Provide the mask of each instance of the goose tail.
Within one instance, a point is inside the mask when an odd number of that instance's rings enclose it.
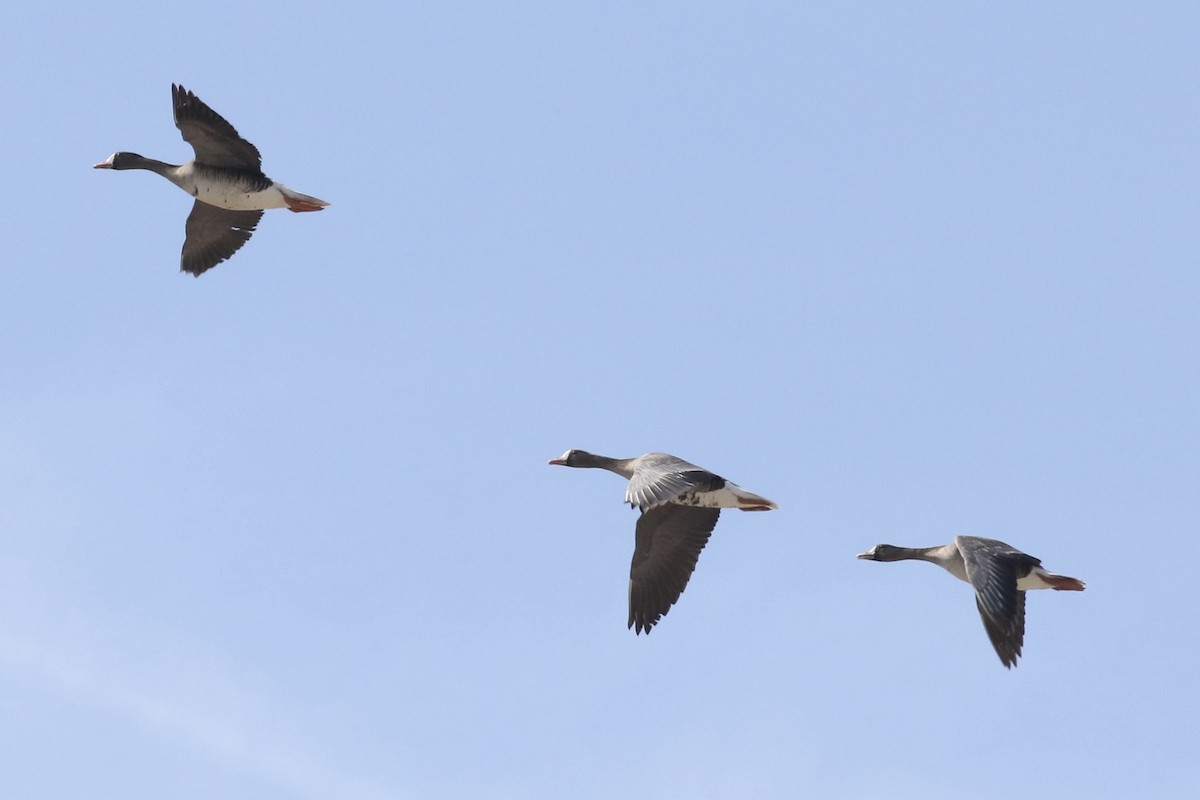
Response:
[[[769,499],[748,491],[735,484],[727,483],[727,488],[734,496],[737,502],[737,509],[744,511],[765,511],[778,509],[778,505]]]
[[[314,197],[297,192],[281,185],[277,185],[284,199],[288,209],[294,212],[301,212],[318,211],[329,205],[327,202]]]
[[[1047,572],[1041,572],[1040,576],[1053,590],[1083,591],[1085,588],[1085,583],[1079,579]]]

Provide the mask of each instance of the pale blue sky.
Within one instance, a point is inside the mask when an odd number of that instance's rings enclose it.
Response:
[[[1200,11],[1194,3],[385,3],[347,12],[337,4],[265,1],[180,10],[160,3],[5,7],[0,32],[5,250],[0,285],[0,776],[6,797],[115,799],[724,798],[1197,797],[1195,543],[1200,523],[1200,276],[1196,228],[1200,204]],[[624,628],[634,519],[615,476],[545,466],[569,446],[621,457],[664,449],[780,502],[772,514],[725,514],[685,595],[649,638]],[[155,175],[91,170],[115,149],[178,162],[191,156],[171,122],[170,83],[187,86],[261,149],[269,176],[333,203],[319,215],[269,211],[249,245],[198,281],[177,271],[189,198]],[[1087,592],[1031,595],[1024,660],[1007,672],[989,646],[968,588],[927,565],[860,563],[853,555],[877,543],[939,545],[958,533],[1000,538],[1089,583]]]

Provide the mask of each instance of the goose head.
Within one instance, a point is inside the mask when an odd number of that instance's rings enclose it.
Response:
[[[135,153],[121,151],[113,154],[105,161],[95,164],[93,168],[100,169],[111,169],[118,170],[133,169],[141,167],[147,159]]]
[[[592,466],[595,462],[595,456],[587,451],[576,449],[570,449],[557,458],[549,460],[547,464],[554,465],[559,465],[572,467],[587,466]]]
[[[883,562],[900,560],[901,548],[887,544],[878,544],[867,551],[857,555],[858,559],[866,560],[883,561]]]

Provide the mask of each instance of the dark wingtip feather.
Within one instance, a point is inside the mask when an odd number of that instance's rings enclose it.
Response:
[[[1025,628],[1025,592],[1021,591],[1016,594],[1015,613],[1005,618],[999,618],[989,615],[984,604],[977,595],[976,601],[987,635],[1003,665],[1009,669],[1015,666],[1022,653]]]

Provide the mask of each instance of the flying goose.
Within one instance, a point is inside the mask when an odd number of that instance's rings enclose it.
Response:
[[[196,154],[193,160],[178,166],[147,158],[132,152],[117,152],[94,168],[117,170],[142,169],[156,172],[197,199],[186,222],[186,237],[181,254],[181,269],[196,276],[229,258],[249,240],[265,209],[286,207],[294,212],[317,211],[328,205],[325,201],[296,192],[266,177],[261,170],[261,156],[254,145],[239,136],[234,127],[187,89],[173,84],[172,94],[175,123]]]
[[[880,544],[858,555],[859,559],[887,562],[903,560],[923,560],[940,566],[959,579],[971,584],[975,589],[977,605],[986,631],[1001,661],[1007,669],[1015,666],[1023,645],[1025,622],[1025,594],[1027,590],[1044,589],[1083,591],[1086,584],[1078,579],[1048,572],[1040,566],[1040,560],[998,540],[969,536],[957,536],[952,543],[936,547],[909,548]]]
[[[614,459],[572,448],[548,464],[572,467],[606,469],[629,480],[624,500],[641,511],[636,526],[634,552],[630,571],[628,627],[647,634],[682,594],[723,508],[736,508],[746,511],[764,511],[778,508],[774,502],[748,491],[717,475],[671,455],[653,452],[636,458]]]

